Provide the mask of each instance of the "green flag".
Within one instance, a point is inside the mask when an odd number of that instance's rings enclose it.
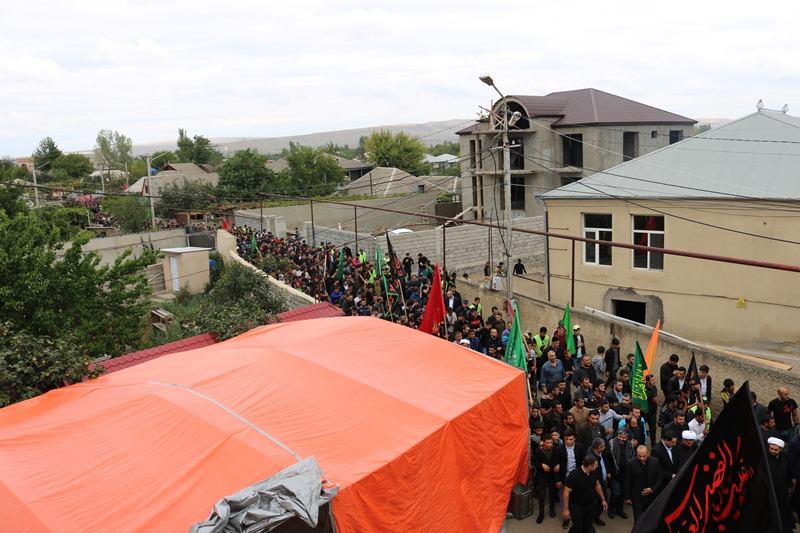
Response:
[[[564,313],[562,323],[565,328],[565,332],[566,340],[565,349],[569,349],[570,353],[574,356],[576,352],[576,348],[574,338],[572,334],[572,328],[569,302],[567,302]]]
[[[344,259],[344,253],[343,249],[339,249],[339,260],[337,272],[335,276],[335,278],[341,281],[343,279]]]
[[[255,232],[252,233],[251,246],[250,255],[250,259],[254,259],[256,252],[258,248],[257,242],[255,236]]]
[[[644,378],[644,371],[647,367],[641,350],[638,341],[636,341],[635,348],[635,354],[631,378],[631,390],[632,404],[639,407],[642,412],[648,412],[648,402]]]
[[[505,362],[522,370],[527,371],[527,359],[520,321],[518,307],[516,301],[513,301],[514,317],[505,351]]]

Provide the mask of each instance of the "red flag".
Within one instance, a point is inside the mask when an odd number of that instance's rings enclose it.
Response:
[[[128,183],[124,184],[124,190],[127,190],[128,188],[128,184],[126,184]]]
[[[440,336],[440,327],[446,319],[446,310],[443,297],[439,265],[437,262],[432,287],[429,293],[429,297],[419,330],[436,336]]]
[[[222,229],[227,230],[231,228],[227,222],[226,218],[223,217],[223,222]]]

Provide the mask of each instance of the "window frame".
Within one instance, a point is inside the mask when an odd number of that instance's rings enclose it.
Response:
[[[581,213],[582,223],[582,233],[584,238],[592,238],[590,239],[613,241],[613,215],[610,213]],[[603,245],[596,243],[591,243],[583,242],[582,257],[582,264],[609,267],[613,266],[613,247],[610,245]],[[605,228],[593,225],[587,226],[586,216],[607,216],[609,220],[609,227]],[[593,247],[594,261],[588,261],[587,254],[590,247]],[[607,248],[608,252],[607,256],[601,253],[601,248]],[[601,238],[601,233],[608,233],[608,239]],[[600,262],[603,257],[608,257],[608,263]],[[588,232],[592,232],[595,236],[589,236]]]
[[[666,217],[662,215],[631,215],[631,242],[635,245],[640,244],[637,240],[637,235],[647,235],[647,242],[644,246],[665,248],[666,221]],[[660,271],[664,271],[664,254],[656,252],[638,252],[646,254],[646,266],[636,266],[637,250],[632,250],[631,261],[631,267],[636,270]],[[661,219],[661,227],[664,229],[636,229],[636,217]],[[661,235],[661,246],[653,244],[652,239],[653,235]],[[653,261],[654,256],[660,256],[660,267],[653,267]],[[645,227],[648,222],[645,219]]]

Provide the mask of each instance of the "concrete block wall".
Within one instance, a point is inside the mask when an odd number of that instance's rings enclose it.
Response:
[[[102,266],[110,265],[130,247],[133,251],[133,257],[139,258],[145,248],[151,248],[158,249],[167,248],[184,247],[188,245],[187,234],[186,230],[182,228],[177,229],[129,234],[92,239],[82,247],[84,253],[97,252],[100,256]],[[57,252],[57,257],[62,257],[72,243],[67,243],[63,249]]]
[[[279,282],[274,278],[247,262],[238,255],[235,250],[229,250],[228,255],[229,261],[238,262],[254,270],[265,277],[270,283],[271,288],[275,290],[284,300],[289,310],[295,309],[318,303],[314,298],[308,295]]]
[[[499,230],[467,225],[446,228],[446,243],[443,242],[443,228],[438,228],[430,230],[391,236],[390,240],[400,260],[408,253],[415,259],[420,252],[433,262],[443,262],[445,245],[447,254],[447,266],[449,270],[468,271],[480,270],[489,258],[489,232],[492,231],[492,254],[493,264],[506,260],[502,253],[503,247]],[[521,258],[530,271],[533,264],[544,261],[544,236],[515,233],[512,244],[514,259]],[[331,241],[336,247],[347,243],[354,249],[355,233],[348,231],[317,227],[316,234],[317,243]],[[539,230],[544,230],[544,220],[542,216],[514,220],[514,227]],[[370,260],[374,260],[373,236],[359,232],[359,246],[365,250]],[[383,234],[377,240],[382,252],[386,253],[388,249],[386,238]],[[309,222],[304,225],[305,235],[311,235],[311,227]]]

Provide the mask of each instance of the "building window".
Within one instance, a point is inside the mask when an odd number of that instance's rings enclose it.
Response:
[[[583,147],[582,134],[570,134],[562,136],[563,158],[563,164],[566,168],[570,166],[577,167],[583,167]]]
[[[525,210],[525,178],[521,176],[511,176],[511,207],[515,210]]]
[[[683,131],[681,130],[670,130],[669,135],[669,145],[674,144],[683,140]]]
[[[623,132],[623,161],[628,161],[634,158],[638,157],[639,146],[638,137],[638,132]]]
[[[646,246],[660,248],[664,247],[664,216],[633,215],[633,244],[642,246]],[[633,267],[638,269],[663,270],[664,257],[662,253],[633,250]]]
[[[523,146],[523,142],[522,138],[509,138],[510,150],[510,170],[524,170],[525,166]]]
[[[583,224],[584,228],[583,233],[584,238],[612,242],[612,214],[583,214]],[[584,264],[590,264],[612,266],[612,247],[609,245],[604,245],[596,243],[588,243],[584,242]]]
[[[652,130],[651,133],[651,139],[656,139],[658,138],[658,134],[657,130]]]
[[[474,169],[476,165],[476,141],[474,140],[470,140],[469,143],[470,169]]]

